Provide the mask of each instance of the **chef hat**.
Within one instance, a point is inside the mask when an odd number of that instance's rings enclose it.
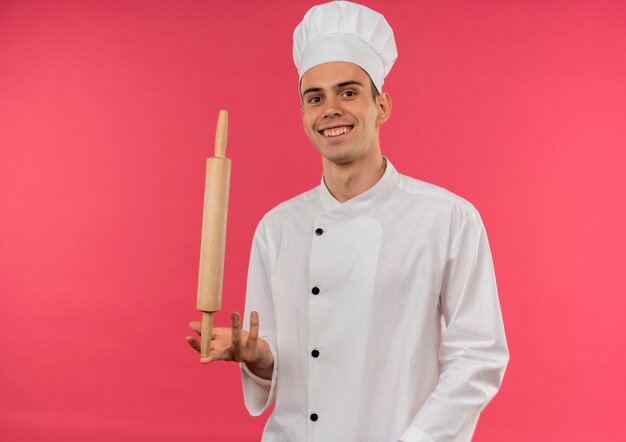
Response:
[[[392,29],[382,15],[362,5],[346,1],[335,1],[315,6],[308,11],[294,32],[293,56],[300,80],[307,70],[319,64],[335,61],[351,62],[359,66],[367,72],[380,93],[385,78],[398,56]]]

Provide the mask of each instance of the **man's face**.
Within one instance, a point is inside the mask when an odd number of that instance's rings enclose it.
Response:
[[[336,164],[346,164],[362,159],[368,155],[379,155],[378,126],[388,119],[390,100],[388,94],[383,94],[373,99],[370,78],[359,66],[346,62],[329,62],[312,67],[303,75],[300,86],[303,105],[301,110],[305,132],[313,144],[325,159]]]

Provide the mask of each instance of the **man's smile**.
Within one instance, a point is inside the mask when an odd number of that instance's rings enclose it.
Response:
[[[348,133],[352,130],[353,126],[351,125],[344,125],[340,126],[329,127],[324,129],[318,130],[318,132],[326,137],[337,137]]]

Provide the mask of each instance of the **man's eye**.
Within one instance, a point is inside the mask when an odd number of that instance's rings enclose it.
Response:
[[[308,103],[317,104],[321,102],[321,97],[317,96],[315,96],[308,99]]]
[[[356,96],[358,94],[354,91],[352,90],[348,90],[343,93],[343,95],[346,97],[351,98]]]

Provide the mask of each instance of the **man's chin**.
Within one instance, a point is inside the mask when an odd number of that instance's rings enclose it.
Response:
[[[346,152],[334,152],[330,151],[332,152],[327,152],[322,154],[325,160],[334,164],[339,165],[345,165],[353,162],[354,160],[353,156]]]

